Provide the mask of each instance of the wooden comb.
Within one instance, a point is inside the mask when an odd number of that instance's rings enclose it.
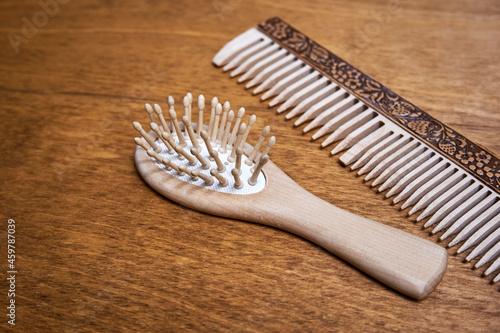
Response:
[[[286,119],[296,118],[295,126],[309,121],[303,132],[319,129],[311,136],[314,140],[327,136],[321,144],[323,148],[335,142],[340,141],[331,151],[332,155],[345,151],[340,157],[340,162],[361,174],[382,192],[387,190],[386,197],[394,197],[394,204],[404,200],[401,210],[411,206],[409,216],[419,212],[417,221],[428,218],[423,227],[435,226],[431,233],[443,232],[440,241],[454,235],[448,247],[464,242],[457,250],[458,254],[474,247],[466,258],[466,262],[480,257],[473,267],[478,268],[493,260],[483,275],[488,275],[500,269],[500,160],[486,149],[472,142],[335,55],[279,18],[271,18],[237,37],[223,47],[212,60],[216,66],[223,66],[224,71],[232,70],[230,77],[239,76],[238,82],[247,81],[246,88],[255,87],[253,94],[262,93],[261,100],[272,98],[269,107],[280,104],[277,113],[289,110]],[[500,281],[499,273],[491,282]]]
[[[170,123],[166,121],[159,105],[152,107],[147,103],[146,110],[150,116],[151,132],[145,132],[140,123],[134,122],[134,127],[143,137],[136,138],[135,163],[140,174],[147,184],[166,197],[182,205],[210,214],[265,224],[291,232],[312,241],[347,261],[387,285],[402,293],[419,300],[428,296],[441,280],[446,269],[447,255],[445,250],[433,243],[397,229],[375,222],[340,209],[307,192],[270,161],[267,154],[275,141],[274,137],[269,138],[263,152],[258,151],[270,130],[266,125],[254,148],[245,142],[256,118],[253,114],[246,123],[241,123],[245,109],[240,109],[232,131],[231,126],[234,116],[228,101],[222,106],[215,97],[212,101],[212,111],[208,126],[203,124],[204,97],[199,97],[198,114],[199,125],[191,122],[191,98],[186,96],[184,100],[183,133],[177,119],[173,99],[169,98]],[[153,109],[160,120],[155,119]]]

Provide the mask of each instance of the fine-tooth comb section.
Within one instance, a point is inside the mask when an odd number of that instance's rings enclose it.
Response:
[[[168,98],[170,122],[165,121],[161,107],[156,103],[153,108],[150,104],[144,105],[149,117],[151,131],[147,133],[139,122],[134,122],[133,126],[141,136],[134,139],[135,143],[144,149],[159,168],[186,182],[220,192],[238,194],[250,194],[259,192],[265,187],[266,181],[261,169],[268,160],[269,151],[276,141],[274,136],[269,137],[270,127],[266,126],[253,150],[247,152],[248,158],[242,163],[246,141],[253,125],[256,121],[256,115],[251,115],[246,122],[242,122],[245,111],[242,107],[238,112],[238,119],[232,127],[234,116],[234,111],[230,110],[230,104],[227,100],[222,107],[215,96],[212,101],[209,125],[203,125],[203,115],[206,102],[202,94],[198,99],[198,124],[192,123],[192,96],[189,92],[183,99],[184,113],[180,123],[175,108],[175,101],[170,95]],[[267,138],[267,143],[262,151],[259,150]],[[229,143],[229,136],[234,134],[234,139]],[[153,114],[157,114],[158,120]]]
[[[425,219],[424,228],[434,226],[432,233],[442,232],[441,241],[452,237],[448,248],[463,243],[458,249],[458,254],[474,247],[465,260],[479,259],[473,267],[479,267],[492,262],[483,275],[488,275],[500,269],[500,159],[449,128],[324,48],[280,19],[272,18],[240,35],[223,47],[213,59],[214,65],[235,68],[231,76],[243,75],[237,81],[250,80],[246,88],[254,87],[253,94],[262,93],[261,101],[272,99],[269,103],[270,108],[279,104],[278,113],[288,111],[285,117],[289,119],[295,118],[296,127],[305,124],[304,133],[315,130],[312,140],[323,139],[321,145],[325,147],[337,141],[330,154],[344,153],[339,157],[341,162],[369,180],[388,198],[392,196],[395,204],[403,201],[401,209],[409,208],[408,215],[415,215],[418,222]],[[500,273],[493,278],[492,282],[500,282]]]

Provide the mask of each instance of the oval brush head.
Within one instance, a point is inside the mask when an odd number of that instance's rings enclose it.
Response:
[[[265,187],[266,183],[265,177],[261,170],[263,166],[268,160],[267,154],[276,141],[274,135],[267,139],[267,144],[261,153],[259,149],[270,133],[268,125],[263,129],[257,145],[253,149],[245,142],[256,120],[256,115],[251,115],[246,123],[241,121],[245,112],[244,108],[240,108],[238,115],[239,120],[231,133],[231,124],[235,114],[230,108],[229,102],[224,102],[224,113],[221,103],[213,103],[214,117],[210,122],[212,128],[205,126],[204,130],[196,123],[191,122],[190,102],[186,95],[184,99],[184,114],[181,118],[185,130],[183,132],[178,121],[172,97],[169,113],[171,124],[167,124],[163,116],[161,107],[155,103],[154,108],[160,120],[159,124],[155,121],[150,123],[151,131],[146,133],[139,122],[133,123],[135,129],[141,134],[142,138],[135,137],[135,143],[146,151],[149,156],[159,168],[175,177],[191,184],[224,193],[243,194],[250,194],[259,192]],[[199,103],[199,113],[203,108],[204,98],[200,94]],[[145,109],[150,114],[151,106],[146,104]],[[250,151],[244,156],[244,147]]]
[[[170,124],[165,120],[160,106],[154,105],[159,121],[150,122],[151,132],[146,132],[138,122],[134,122],[134,127],[143,137],[136,137],[135,163],[140,174],[147,184],[166,197],[185,206],[210,214],[265,224],[288,231],[314,242],[375,278],[398,291],[416,299],[423,299],[431,293],[440,281],[446,269],[447,253],[443,248],[431,242],[394,228],[378,223],[343,210],[307,192],[269,160],[268,154],[276,139],[272,136],[268,138],[271,129],[265,126],[254,148],[245,142],[257,118],[252,115],[244,122],[245,109],[241,108],[235,117],[228,102],[222,106],[216,98],[212,99],[210,120],[208,126],[203,124],[204,97],[200,96],[199,101],[198,124],[191,122],[192,112],[191,107],[192,97],[186,96],[183,101],[184,113],[179,123],[173,98],[169,97]],[[147,104],[146,109],[150,115],[151,106]]]

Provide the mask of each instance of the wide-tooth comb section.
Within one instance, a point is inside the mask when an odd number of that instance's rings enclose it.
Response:
[[[286,119],[290,119],[309,110],[310,110],[311,106],[328,96],[339,90],[339,86],[333,83],[329,82],[327,86],[321,89],[307,98],[306,98],[291,110],[285,117]],[[297,122],[295,125],[299,125]]]
[[[400,96],[391,92],[384,98],[384,90],[370,100],[378,105],[374,107],[366,96],[380,89],[375,81],[370,81],[369,89],[361,92],[349,72],[342,71],[346,63],[339,63],[334,72],[323,59],[336,60],[322,53],[294,51],[295,43],[285,44],[270,39],[265,28],[251,29],[225,46],[213,60],[216,65],[227,65],[231,60],[234,67],[239,66],[233,74],[242,74],[240,81],[252,78],[247,84],[247,88],[257,85],[253,94],[263,93],[261,101],[273,97],[268,106],[272,107],[282,103],[277,112],[289,111],[285,119],[297,118],[294,123],[296,127],[304,124],[303,133],[318,129],[312,136],[313,140],[323,139],[320,145],[325,147],[335,142],[340,141],[331,151],[332,155],[345,151],[339,156],[340,162],[372,181],[371,186],[378,186],[378,192],[387,191],[386,198],[394,196],[393,203],[402,202],[401,210],[413,206],[407,214],[411,215],[420,211],[416,221],[424,221],[424,227],[435,226],[431,233],[445,231],[440,239],[457,234],[448,247],[464,242],[457,252],[462,252],[476,246],[468,260],[481,256],[480,265],[494,261],[485,273],[489,274],[500,268],[499,230],[500,226],[500,214],[497,210],[500,200],[500,194],[493,191],[476,177],[473,164],[479,161],[484,165],[488,158],[479,154],[461,157],[463,147],[444,141],[438,147],[429,143],[441,138],[419,137],[420,131],[425,134],[427,124],[418,113],[410,114],[402,103],[391,109],[381,110],[382,106],[389,105]],[[459,159],[468,159],[465,169],[444,154],[449,151],[455,151],[448,154]],[[413,133],[406,124],[414,120]],[[387,113],[394,113],[399,118],[395,120]],[[500,279],[499,273],[492,281],[497,283]],[[273,57],[273,61],[265,61],[269,57]]]
[[[451,247],[468,238],[469,243],[465,244],[463,249],[466,249],[480,241],[485,237],[480,236],[489,234],[493,231],[499,226],[500,222],[500,202],[498,202],[492,206],[466,226],[465,228],[461,230],[455,238],[450,242],[448,246]],[[478,231],[478,230],[482,230],[474,238],[470,237]],[[444,235],[441,237],[444,239]]]
[[[217,54],[213,59],[212,62],[218,66],[222,66],[226,64],[231,60],[238,54],[245,50],[262,41],[266,41],[270,43],[271,39],[254,28],[247,31],[233,39],[230,43],[226,44]]]
[[[299,70],[299,68],[303,67],[303,62],[299,61],[294,57],[294,61],[286,65],[282,68],[275,72],[274,72],[261,83],[253,92],[253,94],[257,94],[270,88],[274,86],[281,80],[287,77],[293,73]],[[290,56],[288,56],[284,59],[286,59]]]
[[[329,79],[322,77],[318,78],[320,79],[314,80],[305,87],[294,93],[293,96],[289,96],[285,102],[278,108],[277,112],[283,112],[289,108],[299,104],[299,103],[315,93],[330,83]]]
[[[286,88],[277,95],[269,104],[270,107],[274,106],[286,100],[290,97],[301,91],[302,89],[306,89],[312,84],[316,81],[318,81],[320,76],[321,76],[319,72],[313,70],[312,72],[301,78]],[[326,84],[327,80],[325,78],[322,82]]]
[[[263,69],[285,57],[288,53],[285,49],[281,49],[276,52],[273,51],[256,63],[250,70],[245,72],[239,79],[238,77],[238,82],[242,82],[252,78],[263,70]]]
[[[279,49],[279,45],[275,44],[271,44],[265,42],[254,45],[256,46],[249,49],[240,55],[233,61],[224,67],[225,71],[234,68],[235,64],[237,67],[231,72],[230,76],[233,77],[241,74],[246,72],[250,68],[263,59],[265,59],[275,51]],[[244,57],[248,57],[241,64],[237,63]]]
[[[274,73],[277,72],[295,60],[295,55],[288,54],[280,59],[280,60],[260,70],[260,72],[247,83],[246,88],[250,88],[256,85],[261,83]]]
[[[254,55],[255,54],[266,48],[267,46],[272,45],[270,41],[262,41],[244,51],[240,53],[232,60],[226,65],[223,67],[223,71],[228,71],[238,66],[243,62]]]
[[[282,78],[276,83],[267,92],[262,95],[261,100],[263,101],[279,94],[293,84],[297,82],[307,76],[314,71],[312,68],[306,64],[300,63],[303,67],[295,71],[290,72],[290,75],[284,78]]]

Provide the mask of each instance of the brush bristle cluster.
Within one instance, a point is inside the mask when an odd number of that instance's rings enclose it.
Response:
[[[193,96],[189,92],[183,99],[183,115],[179,118],[174,106],[175,102],[172,96],[168,96],[169,113],[169,122],[165,119],[162,109],[158,104],[145,104],[145,109],[149,116],[151,132],[147,133],[139,122],[134,122],[132,127],[140,133],[141,137],[135,137],[135,143],[147,151],[148,155],[153,159],[158,166],[176,177],[195,184],[224,192],[238,191],[248,193],[254,193],[262,189],[266,181],[261,169],[269,160],[268,153],[276,140],[274,136],[267,138],[271,130],[269,126],[264,127],[259,138],[252,149],[245,150],[245,144],[252,128],[256,121],[256,116],[252,115],[244,122],[245,108],[240,108],[236,115],[227,101],[222,105],[215,96],[212,100],[210,117],[207,125],[204,125],[204,118],[205,100],[203,95],[199,95],[197,123],[192,123],[192,110]],[[268,143],[260,150],[266,139]]]

